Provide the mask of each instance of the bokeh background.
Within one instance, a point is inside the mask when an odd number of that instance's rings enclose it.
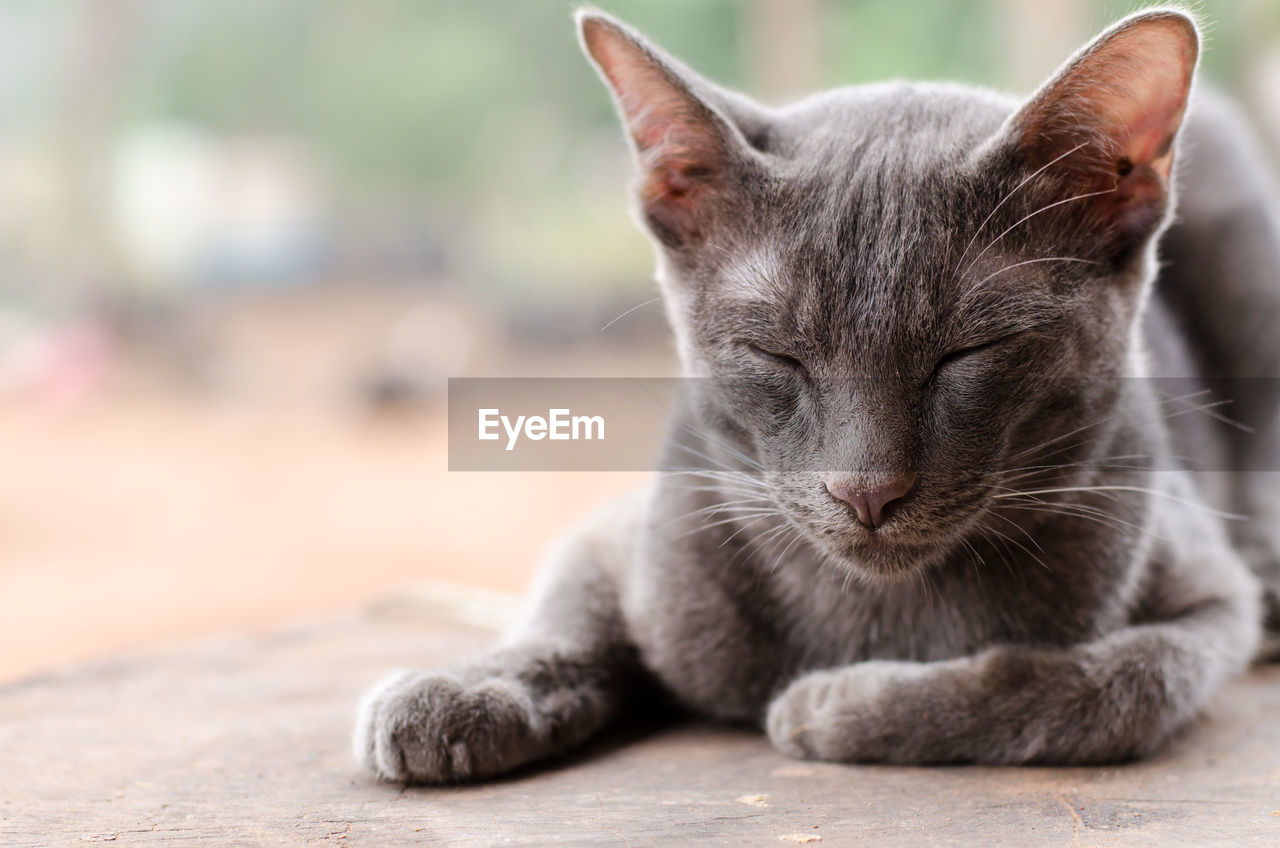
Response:
[[[541,0],[0,0],[0,603],[0,680],[78,657],[215,629],[267,627],[291,618],[357,607],[421,578],[516,594],[525,587],[545,543],[593,504],[637,482],[631,474],[451,474],[446,471],[444,389],[447,376],[664,376],[674,368],[650,276],[650,250],[625,211],[628,160],[606,93],[576,48],[568,3]],[[959,79],[1026,93],[1097,29],[1133,4],[1090,0],[601,0],[703,73],[774,103],[819,87],[895,77]],[[1269,150],[1280,151],[1280,0],[1205,0],[1197,4],[1211,25],[1206,71],[1248,105]]]

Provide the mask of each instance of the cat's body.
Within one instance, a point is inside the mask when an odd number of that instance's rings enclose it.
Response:
[[[1208,469],[1235,469],[1237,473],[1199,473],[1193,482],[1215,508],[1247,517],[1225,525],[1237,548],[1262,580],[1267,599],[1267,630],[1280,633],[1280,428],[1276,423],[1280,362],[1280,211],[1271,174],[1240,115],[1220,96],[1208,89],[1197,99],[1183,134],[1184,164],[1179,167],[1179,198],[1176,219],[1159,243],[1161,266],[1144,327],[1153,376],[1208,378],[1204,384],[1235,391],[1223,412],[1247,422],[1254,432],[1216,427],[1212,438],[1203,431],[1212,424],[1205,416],[1185,415],[1168,420],[1175,454],[1219,452],[1202,463]]]
[[[1166,12],[1134,17],[1104,36],[1027,105],[962,87],[898,84],[838,90],[774,112],[709,86],[604,16],[583,16],[585,46],[613,88],[641,162],[640,213],[659,244],[660,275],[691,391],[673,423],[664,465],[688,466],[595,516],[549,557],[527,617],[494,654],[447,672],[399,673],[367,697],[357,726],[356,753],[382,776],[427,782],[485,777],[582,742],[649,689],[709,717],[762,724],[778,748],[803,757],[904,762],[1098,762],[1148,753],[1188,720],[1254,655],[1260,633],[1259,573],[1275,591],[1280,511],[1269,474],[1189,475],[1173,457],[1188,451],[1214,469],[1250,450],[1252,467],[1277,468],[1273,436],[1245,439],[1206,429],[1185,398],[1164,398],[1141,376],[1247,377],[1280,375],[1280,231],[1256,162],[1216,101],[1189,117],[1179,155],[1181,221],[1165,233],[1166,261],[1153,288],[1154,244],[1166,219],[1172,143],[1196,56],[1189,19]],[[1117,97],[1116,70],[1156,52],[1166,77]],[[1252,516],[1230,529],[1216,508]],[[1109,118],[1087,127],[1085,101]]]

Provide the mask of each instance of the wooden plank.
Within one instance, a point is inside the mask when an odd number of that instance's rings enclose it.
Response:
[[[516,845],[920,844],[1141,845],[1280,845],[1280,667],[1261,668],[1226,691],[1206,719],[1154,760],[1122,767],[1086,769],[913,768],[855,767],[787,760],[752,731],[696,726],[621,729],[576,757],[493,784],[442,789],[408,788],[376,782],[352,762],[348,743],[355,700],[388,667],[449,663],[484,648],[492,634],[446,622],[412,623],[352,618],[314,622],[267,635],[225,637],[45,674],[0,689],[0,845],[348,845],[495,844]]]

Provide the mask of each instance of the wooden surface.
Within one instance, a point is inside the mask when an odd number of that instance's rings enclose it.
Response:
[[[476,787],[424,789],[377,783],[353,763],[348,749],[353,706],[361,690],[390,667],[448,662],[482,649],[494,636],[462,625],[353,618],[300,625],[265,636],[230,636],[58,671],[0,688],[0,845],[366,845],[469,844],[538,845],[862,844],[939,845],[1280,845],[1280,667],[1259,669],[1221,696],[1208,717],[1159,758],[1127,767],[1094,769],[894,768],[805,763],[784,759],[755,733],[711,727],[633,728],[613,734],[582,754],[547,769]]]

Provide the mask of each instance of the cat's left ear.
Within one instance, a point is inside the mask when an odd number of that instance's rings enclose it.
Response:
[[[1117,23],[1080,51],[1011,119],[1005,130],[1029,165],[1063,177],[1062,190],[1071,196],[1098,193],[1080,201],[1109,236],[1134,241],[1148,237],[1163,219],[1167,206],[1176,138],[1187,108],[1199,52],[1199,39],[1195,21],[1180,11],[1157,9],[1137,13]]]

